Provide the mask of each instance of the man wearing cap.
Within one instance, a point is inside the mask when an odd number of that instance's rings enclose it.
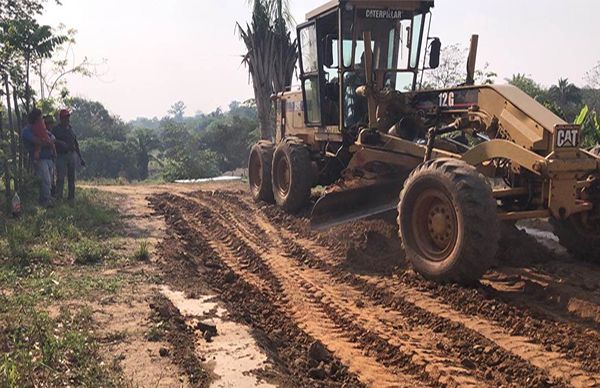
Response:
[[[75,197],[75,169],[78,162],[81,166],[85,166],[85,162],[81,155],[78,142],[70,124],[70,112],[63,108],[59,113],[59,123],[54,129],[53,133],[56,139],[57,161],[56,165],[57,171],[56,197],[61,200],[63,196],[65,176],[68,180],[68,201],[74,201]]]

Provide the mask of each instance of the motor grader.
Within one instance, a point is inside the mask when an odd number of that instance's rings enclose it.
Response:
[[[600,261],[600,160],[597,153],[579,148],[580,127],[565,122],[518,89],[508,85],[474,85],[477,36],[472,38],[465,83],[448,89],[429,90],[421,85],[423,72],[439,66],[441,39],[428,36],[434,0],[334,0],[309,13],[306,22],[298,26],[300,88],[273,95],[276,112],[276,133],[274,142],[261,141],[252,148],[249,160],[249,184],[256,201],[274,202],[288,212],[296,212],[309,204],[312,188],[323,185],[326,189],[312,211],[311,224],[315,229],[325,228],[397,209],[399,232],[407,257],[417,271],[427,278],[442,282],[473,283],[493,265],[499,243],[501,223],[534,218],[549,218],[562,244],[576,255]]]

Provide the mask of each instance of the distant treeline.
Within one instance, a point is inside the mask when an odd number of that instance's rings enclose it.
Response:
[[[79,174],[84,178],[125,178],[129,180],[144,180],[150,178],[161,178],[168,180],[212,177],[245,166],[249,148],[258,139],[256,109],[252,100],[242,103],[235,101],[230,104],[227,111],[217,110],[208,114],[198,113],[193,116],[185,116],[185,105],[181,102],[174,104],[168,115],[162,118],[139,118],[128,123],[110,114],[101,103],[74,97],[70,102],[72,110],[72,125],[80,139],[81,149],[88,166]]]

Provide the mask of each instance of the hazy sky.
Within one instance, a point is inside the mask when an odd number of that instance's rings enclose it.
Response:
[[[100,101],[111,111],[127,120],[142,116],[164,116],[174,101],[183,100],[188,108],[188,115],[198,111],[209,112],[218,107],[226,107],[231,100],[244,100],[253,96],[246,69],[239,63],[244,49],[235,32],[235,21],[245,21],[250,11],[246,0],[62,0],[63,6],[50,5],[42,22],[56,26],[60,22],[78,30],[75,54],[78,59],[87,57],[95,61],[107,59],[107,66],[101,69],[104,74],[100,79],[70,78],[69,84],[73,94]],[[461,43],[467,46],[472,33],[480,34],[479,65],[488,62],[491,69],[499,73],[501,82],[512,74],[519,72],[529,74],[543,84],[550,85],[562,76],[579,85],[584,84],[583,75],[600,60],[600,0],[436,0],[432,30],[432,34],[440,37],[444,45]],[[327,0],[290,0],[296,22],[303,21],[306,13]]]

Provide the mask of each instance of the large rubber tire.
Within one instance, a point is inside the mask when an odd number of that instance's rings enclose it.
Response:
[[[252,197],[257,202],[263,201],[269,203],[274,203],[274,198],[272,188],[271,174],[274,146],[271,142],[265,141],[261,141],[252,147],[249,158],[248,169],[249,183]]]
[[[440,282],[453,282],[470,285],[476,283],[490,268],[495,262],[500,236],[500,222],[497,215],[497,205],[491,190],[484,177],[473,167],[462,161],[454,159],[443,158],[426,162],[415,169],[408,178],[400,195],[398,222],[400,229],[400,234],[407,257],[417,272],[428,279]]]
[[[309,202],[312,184],[313,180],[310,153],[308,149],[299,139],[291,138],[287,138],[279,144],[275,151],[273,159],[272,172],[273,193],[276,203],[287,212],[292,213],[296,213]]]

